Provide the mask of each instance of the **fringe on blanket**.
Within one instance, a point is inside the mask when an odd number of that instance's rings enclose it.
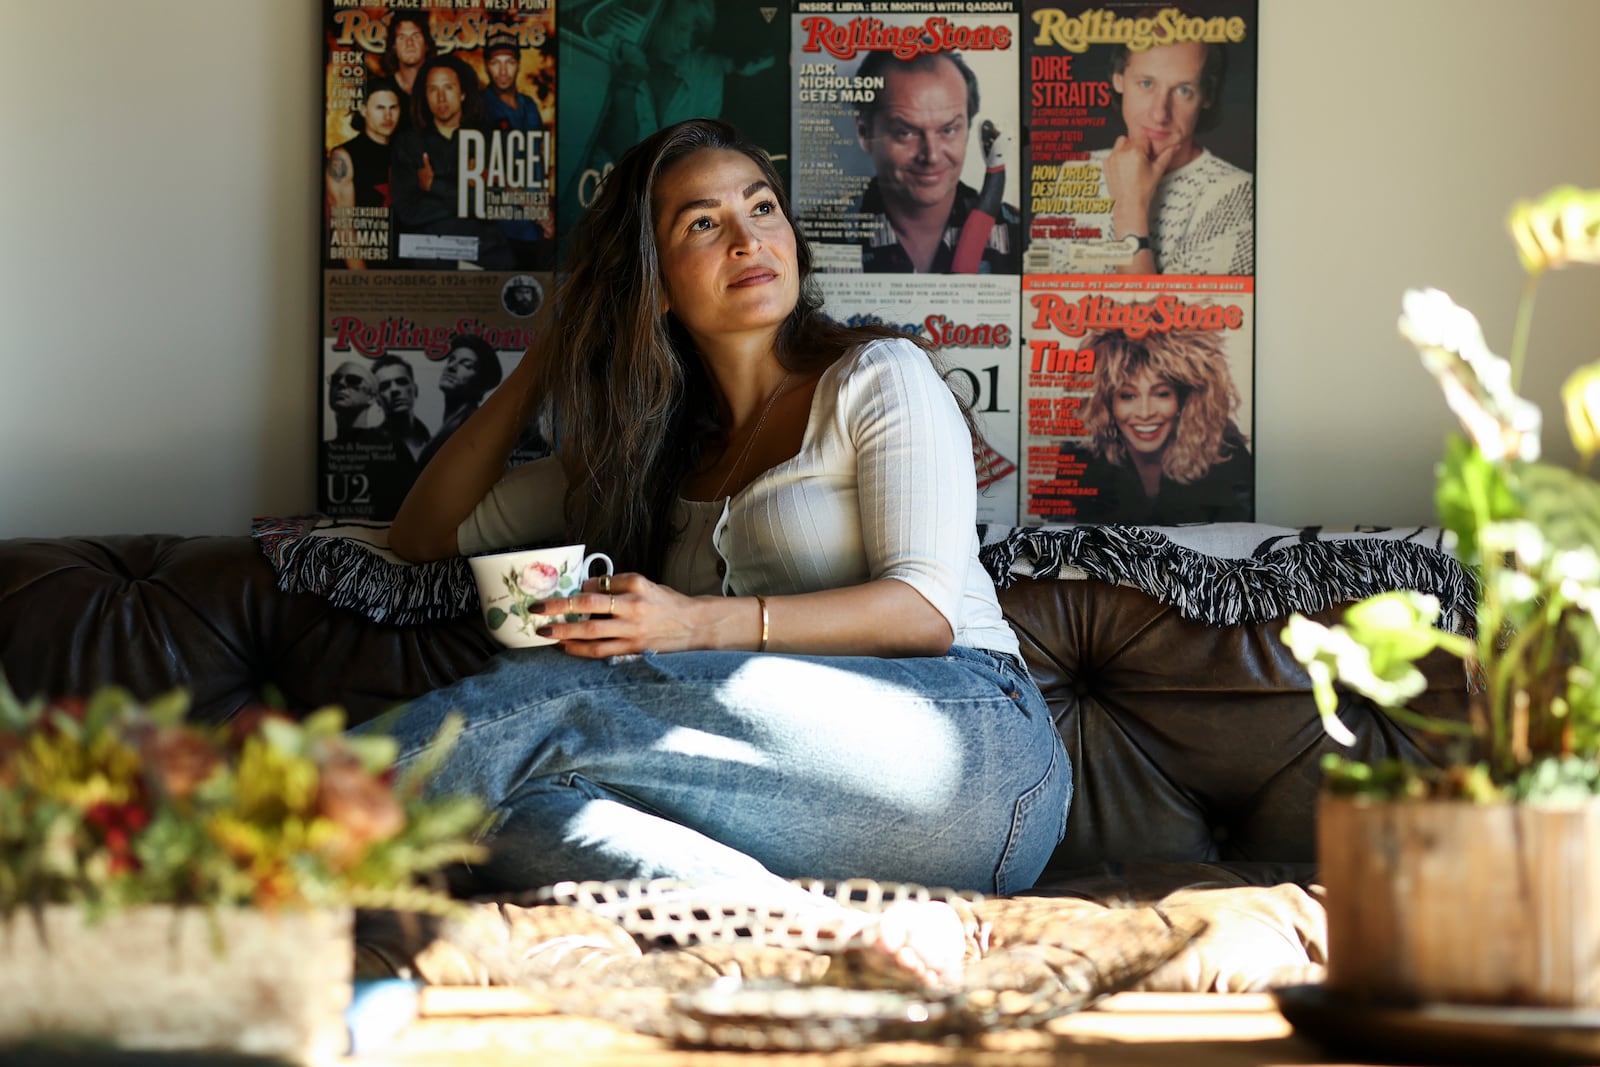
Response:
[[[341,536],[316,536],[318,526],[335,526],[321,515],[255,519],[251,533],[275,569],[279,591],[318,593],[339,607],[351,609],[377,622],[407,625],[460,616],[477,609],[477,591],[467,561],[460,557],[413,565],[388,557],[388,547]],[[346,522],[336,525],[343,531],[362,524]],[[388,524],[373,524],[373,531],[385,531]]]
[[[1252,558],[1228,558],[1208,555],[1176,544],[1159,532],[1139,527],[1087,525],[1056,529],[1019,528],[980,549],[980,558],[998,588],[1005,589],[1020,577],[1059,578],[1065,568],[1076,568],[1093,579],[1132,586],[1177,610],[1182,617],[1215,626],[1283,619],[1293,612],[1312,613],[1386,591],[1410,589],[1438,596],[1442,606],[1437,626],[1454,633],[1469,634],[1475,630],[1477,579],[1449,553],[1409,541],[1374,539],[1292,541]]]

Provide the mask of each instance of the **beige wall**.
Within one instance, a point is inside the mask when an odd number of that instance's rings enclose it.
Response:
[[[0,360],[0,536],[153,531],[244,532],[253,514],[305,511],[313,507],[318,156],[317,0],[76,0],[71,20],[40,0],[0,0],[9,58],[0,67],[0,109],[8,148],[0,179]],[[1259,519],[1284,524],[1418,523],[1431,519],[1431,467],[1450,421],[1436,390],[1393,327],[1404,287],[1438,285],[1481,314],[1492,346],[1507,347],[1520,275],[1501,223],[1509,202],[1567,181],[1600,186],[1600,139],[1592,134],[1600,7],[1594,0],[1261,0],[1256,431]],[[1529,392],[1556,421],[1555,388],[1568,369],[1599,356],[1600,272],[1555,274],[1542,292]],[[1550,426],[1546,449],[1571,455],[1558,424]]]
[[[1600,187],[1600,140],[1590,132],[1600,100],[1593,73],[1600,60],[1600,3],[1589,0],[1338,0],[1262,0],[1259,130],[1256,438],[1258,462],[1258,519],[1292,525],[1402,524],[1432,521],[1433,462],[1453,421],[1413,349],[1395,330],[1402,292],[1411,286],[1442,288],[1478,315],[1492,349],[1507,354],[1523,276],[1503,224],[1510,204],[1565,183]],[[1546,410],[1546,455],[1570,462],[1573,452],[1558,411],[1558,385],[1573,368],[1600,357],[1600,270],[1586,268],[1552,275],[1541,286],[1525,392]]]

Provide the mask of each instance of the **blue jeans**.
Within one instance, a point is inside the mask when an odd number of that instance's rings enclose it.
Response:
[[[703,650],[589,661],[546,647],[504,651],[482,672],[410,703],[361,728],[397,736],[402,767],[426,749],[451,708],[465,711],[465,731],[429,786],[431,792],[475,794],[500,816],[489,840],[492,858],[476,873],[495,888],[522,891],[568,879],[673,878],[696,881],[864,877],[1009,895],[1032,886],[1063,834],[1072,786],[1071,767],[1042,696],[1020,662],[1006,655],[955,646],[946,656],[921,658],[821,657]]]

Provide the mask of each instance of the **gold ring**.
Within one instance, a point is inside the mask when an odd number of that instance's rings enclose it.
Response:
[[[615,613],[615,596],[610,594],[609,599],[608,611],[607,614],[614,615]]]
[[[611,577],[608,573],[607,575],[603,575],[599,578],[598,587],[600,592],[610,594]]]

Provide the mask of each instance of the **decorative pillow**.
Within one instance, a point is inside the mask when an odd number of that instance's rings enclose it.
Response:
[[[1006,588],[1019,578],[1089,578],[1133,586],[1192,620],[1219,626],[1269,621],[1297,612],[1315,612],[1382,592],[1407,589],[1433,594],[1441,600],[1440,627],[1459,633],[1471,632],[1476,602],[1477,581],[1449,551],[1444,531],[1432,527],[1394,528],[1370,527],[1330,533],[1319,527],[1291,528],[1252,523],[1216,523],[1174,527],[1074,525],[1008,528],[995,525],[980,526],[981,559],[998,588]]]
[[[388,524],[337,520],[314,514],[279,518],[263,517],[254,520],[251,532],[276,571],[279,590],[324,595],[332,604],[354,610],[374,621],[402,625],[449,619],[477,610],[477,590],[465,557],[416,564],[403,560],[388,547]]]

